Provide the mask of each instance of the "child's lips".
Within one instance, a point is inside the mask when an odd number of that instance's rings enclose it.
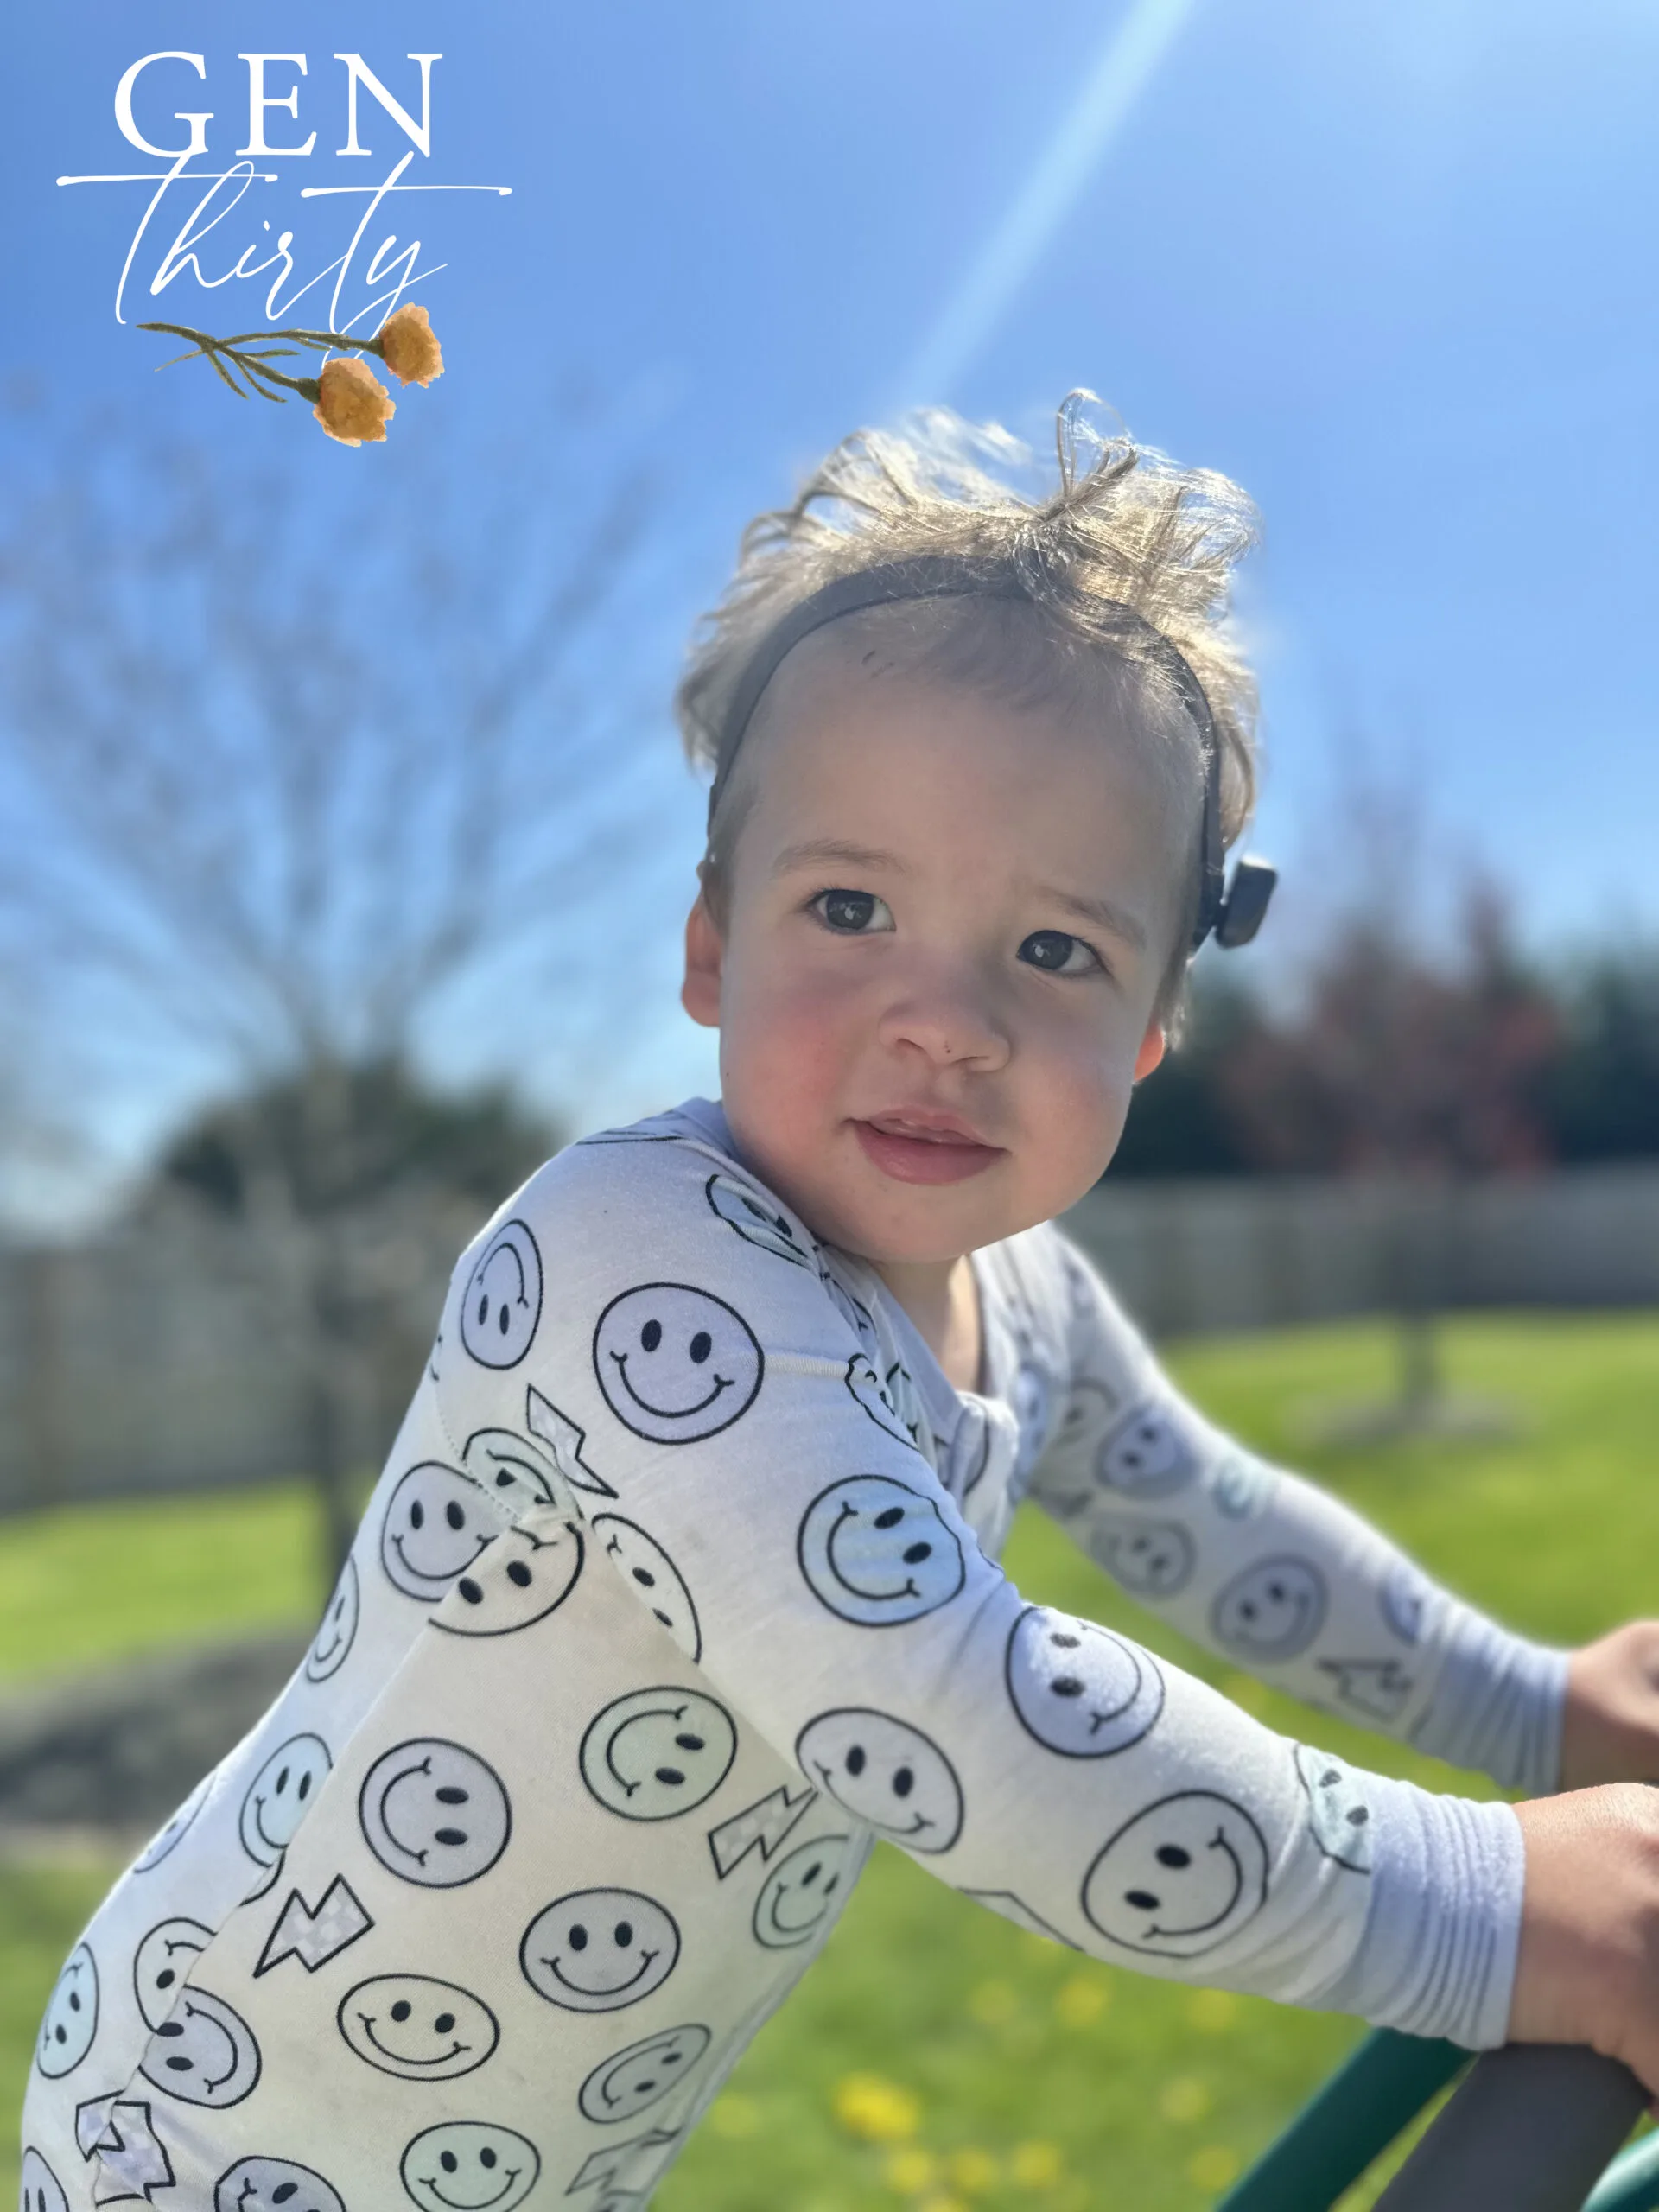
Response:
[[[983,1171],[1004,1156],[1004,1148],[981,1141],[963,1125],[942,1117],[913,1118],[898,1114],[884,1114],[867,1119],[855,1119],[853,1126],[865,1154],[881,1172],[898,1180],[913,1184],[940,1185],[963,1180]]]

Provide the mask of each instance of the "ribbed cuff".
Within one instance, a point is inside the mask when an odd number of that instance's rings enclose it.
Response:
[[[1459,1767],[1486,1772],[1503,1787],[1529,1796],[1550,1794],[1560,1787],[1560,1738],[1568,1654],[1515,1636],[1468,1608],[1459,1606],[1446,1636],[1446,1649],[1431,1703],[1411,1733],[1411,1740],[1420,1748]]]
[[[1370,1908],[1361,1946],[1340,1979],[1314,2001],[1416,2036],[1443,2037],[1471,2050],[1497,2047],[1506,2038],[1519,1936],[1524,1875],[1522,1828],[1510,1807],[1434,1795],[1407,1783],[1368,1776],[1376,1846]]]

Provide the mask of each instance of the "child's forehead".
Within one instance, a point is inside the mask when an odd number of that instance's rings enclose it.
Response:
[[[766,816],[849,804],[895,810],[922,804],[956,818],[990,804],[1011,826],[1036,811],[1022,801],[1046,798],[1073,806],[1132,809],[1146,827],[1185,849],[1186,818],[1196,809],[1199,779],[1156,720],[1140,711],[1134,686],[1058,687],[1048,696],[929,666],[856,632],[849,622],[804,640],[777,672],[746,737],[741,770]]]

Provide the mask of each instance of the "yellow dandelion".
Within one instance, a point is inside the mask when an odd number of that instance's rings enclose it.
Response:
[[[979,1985],[971,1992],[968,2002],[969,2013],[976,2023],[988,2026],[1001,2025],[1012,2019],[1020,2009],[1019,1993],[1007,1982],[990,1980]]]
[[[709,2124],[715,2133],[729,2139],[752,2137],[760,2126],[760,2109],[753,2099],[736,2093],[728,2093],[718,2097],[709,2110]]]
[[[938,2162],[931,2152],[918,2145],[910,2145],[890,2153],[883,2166],[883,2177],[888,2188],[900,2195],[915,2196],[931,2188],[938,2176]]]
[[[1204,2082],[1192,2076],[1180,2076],[1173,2079],[1166,2085],[1159,2098],[1159,2110],[1164,2118],[1173,2122],[1191,2123],[1203,2118],[1211,2107],[1211,2093]]]
[[[1203,2032],[1215,2034],[1225,2032],[1236,2023],[1240,2009],[1239,1999],[1233,1993],[1223,1990],[1201,1989],[1193,1993],[1187,2007],[1187,2016],[1190,2024]]]
[[[1063,2155],[1058,2146],[1045,2140],[1027,2140],[1016,2145],[1009,2158],[1009,2176],[1015,2186],[1025,2189],[1044,2189],[1055,2185],[1062,2177]]]
[[[1228,2145],[1211,2145],[1195,2152],[1187,2164],[1186,2175],[1195,2186],[1208,2190],[1225,2189],[1234,2182],[1242,2170],[1243,2159],[1238,2152]]]
[[[1110,1992],[1100,1978],[1077,1974],[1063,1984],[1056,1994],[1055,2011],[1062,2024],[1071,2028],[1084,2028],[1097,2019],[1107,2008]]]
[[[946,2170],[951,2183],[965,2196],[982,2195],[995,2186],[1000,2177],[1000,2164],[994,2155],[981,2146],[969,2145],[959,2149],[950,2155],[946,2162]]]
[[[920,2121],[920,2106],[912,2093],[878,2075],[856,2073],[843,2078],[833,2092],[832,2105],[836,2120],[847,2133],[871,2142],[899,2142],[914,2133]]]

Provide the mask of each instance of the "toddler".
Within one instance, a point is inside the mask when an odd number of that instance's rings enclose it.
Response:
[[[1437,1586],[1350,1510],[1218,1434],[1179,1395],[1088,1263],[1051,1224],[1106,1167],[1135,1082],[1159,1062],[1198,940],[1249,926],[1220,876],[1252,797],[1251,687],[1226,620],[1230,573],[1251,522],[1235,487],[1116,439],[1093,449],[1067,407],[1058,492],[1022,498],[938,420],[917,438],[856,437],[831,455],[791,508],[757,522],[679,695],[690,753],[713,773],[708,849],[686,936],[685,1007],[720,1032],[722,1095],[570,1146],[503,1206],[457,1265],[433,1353],[313,1645],[275,1706],[134,1861],[73,1952],[48,2005],[24,2107],[25,2212],[140,2203],[205,2212],[509,2212],[523,2202],[625,2212],[644,2206],[751,2037],[813,1961],[880,1837],[981,1906],[1097,1958],[1488,2046],[1510,2035],[1599,2040],[1658,2081],[1651,1988],[1659,1827],[1638,1790],[1512,1807],[1427,1793],[1273,1734],[1214,1691],[1112,1631],[1026,1602],[996,1564],[1016,1501],[1028,1494],[1142,1603],[1262,1678],[1526,1792],[1659,1770],[1659,1630],[1639,1624],[1570,1657],[1513,1637]]]

